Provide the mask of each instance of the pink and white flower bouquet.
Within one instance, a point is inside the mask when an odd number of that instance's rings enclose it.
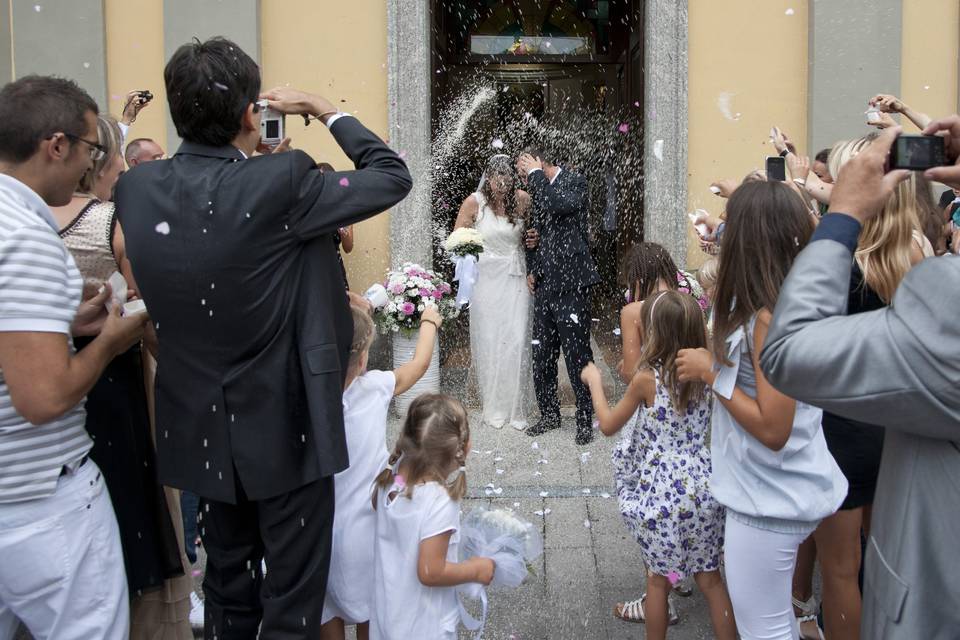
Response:
[[[456,317],[460,314],[450,285],[435,272],[413,263],[406,263],[398,270],[388,271],[386,280],[383,284],[386,294],[386,302],[376,308],[374,314],[375,323],[382,333],[400,332],[409,337],[419,328],[421,314],[428,304],[436,305],[445,321]]]

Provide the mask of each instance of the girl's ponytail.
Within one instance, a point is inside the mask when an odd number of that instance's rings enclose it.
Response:
[[[388,460],[388,466],[381,471],[376,477],[371,497],[373,510],[377,510],[377,497],[381,488],[386,489],[393,485],[395,478],[395,474],[394,470],[402,457],[401,443],[399,440]]]

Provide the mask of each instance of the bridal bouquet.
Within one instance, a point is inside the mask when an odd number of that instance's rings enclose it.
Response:
[[[473,255],[476,259],[484,250],[482,234],[475,229],[468,227],[462,227],[453,231],[444,242],[444,249],[453,256],[458,256],[463,257],[469,255]]]
[[[382,286],[386,295],[380,292],[374,314],[375,322],[381,333],[400,332],[410,337],[419,327],[421,314],[428,304],[436,304],[444,320],[455,318],[459,313],[450,285],[433,271],[413,263],[405,263],[400,270],[388,271],[387,278]],[[374,300],[368,294],[368,299]]]
[[[483,238],[481,233],[475,229],[468,227],[462,227],[453,231],[444,242],[444,248],[451,257],[455,267],[454,281],[460,282],[456,297],[457,308],[461,308],[469,303],[473,287],[477,280],[479,273],[478,266],[479,254],[483,252]]]

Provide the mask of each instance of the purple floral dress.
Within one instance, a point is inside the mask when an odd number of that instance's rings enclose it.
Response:
[[[655,400],[652,407],[641,407],[632,421],[625,427],[620,441],[612,453],[620,510],[626,524],[640,544],[642,558],[651,572],[676,580],[700,572],[718,569],[723,542],[724,509],[713,497],[709,488],[711,469],[710,450],[705,441],[711,418],[710,396],[690,404],[686,412],[681,414],[674,410],[667,389],[660,384],[659,372],[654,369],[657,383]]]

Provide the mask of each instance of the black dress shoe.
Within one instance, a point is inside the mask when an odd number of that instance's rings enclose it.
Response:
[[[527,428],[524,432],[529,436],[536,436],[541,435],[551,430],[559,428],[561,426],[561,422],[559,416],[544,416],[535,424]]]

